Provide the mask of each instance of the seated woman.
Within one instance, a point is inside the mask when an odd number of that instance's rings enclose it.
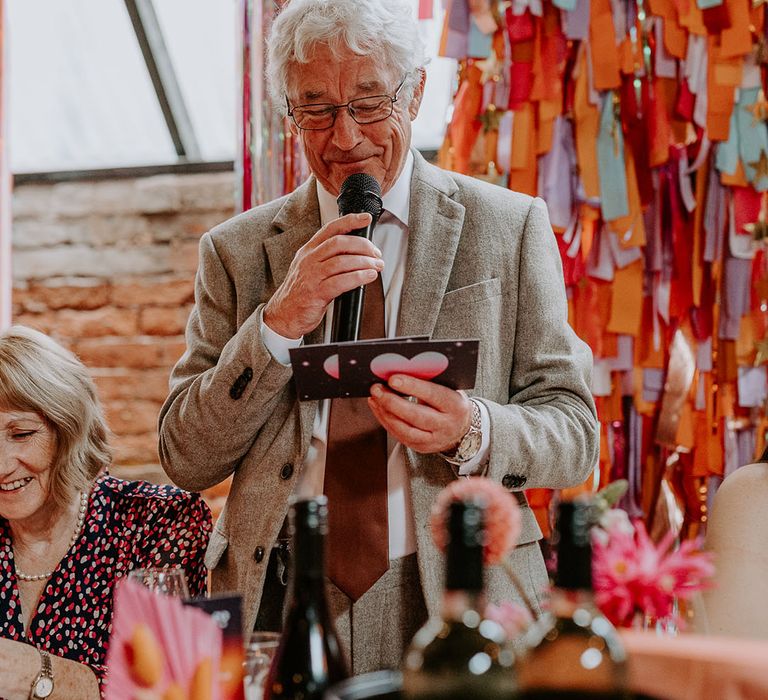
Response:
[[[109,433],[92,382],[82,362],[45,335],[17,325],[0,334],[0,697],[9,700],[36,698],[91,700],[100,698],[112,620],[112,599],[115,582],[135,568],[178,566],[185,571],[191,596],[204,594],[206,578],[203,557],[211,526],[210,512],[200,497],[174,487],[119,480],[106,474],[112,456],[107,442]]]
[[[768,539],[768,447],[758,462],[740,467],[726,478],[716,493],[706,535],[706,547],[714,552],[716,571],[713,588],[704,592],[704,620],[696,618],[698,631],[715,634],[763,639],[768,639],[768,551],[766,545]]]

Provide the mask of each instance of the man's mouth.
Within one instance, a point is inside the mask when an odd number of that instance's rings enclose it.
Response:
[[[361,162],[368,159],[373,157],[373,153],[368,155],[364,155],[357,157],[352,157],[350,156],[331,159],[331,162],[337,165],[347,165]]]
[[[25,486],[33,480],[32,476],[26,478],[20,479],[10,482],[4,483],[0,483],[0,491],[7,492],[17,491]]]

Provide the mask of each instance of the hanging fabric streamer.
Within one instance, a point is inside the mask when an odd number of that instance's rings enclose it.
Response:
[[[239,185],[237,202],[240,211],[267,202],[291,191],[306,178],[308,171],[298,143],[291,133],[287,119],[284,115],[285,106],[274,104],[269,94],[265,75],[266,57],[266,42],[273,20],[283,3],[279,0],[241,0],[239,11],[241,26],[239,42],[239,79],[240,83],[239,140],[236,167]]]

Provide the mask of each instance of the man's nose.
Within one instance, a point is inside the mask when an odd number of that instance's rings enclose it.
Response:
[[[363,140],[363,137],[360,125],[353,119],[347,108],[343,108],[338,110],[334,124],[332,128],[333,133],[332,137],[332,141],[335,146],[342,150],[351,150]]]

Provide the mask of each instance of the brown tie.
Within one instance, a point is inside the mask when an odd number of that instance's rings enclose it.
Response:
[[[328,498],[328,575],[336,586],[354,601],[360,598],[389,568],[387,465],[387,434],[370,411],[366,398],[332,399],[330,412],[325,472],[324,491]],[[366,286],[359,339],[385,338],[383,287],[380,274],[377,280]]]

